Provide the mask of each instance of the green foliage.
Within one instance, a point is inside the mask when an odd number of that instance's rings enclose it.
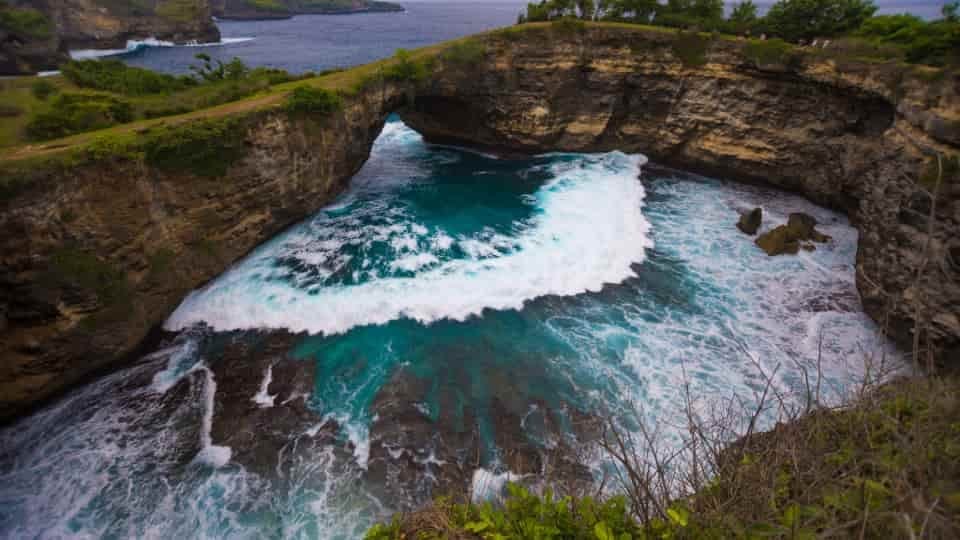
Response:
[[[745,0],[735,5],[729,17],[725,26],[726,31],[738,34],[749,32],[756,26],[759,20],[757,6],[752,0]]]
[[[61,66],[61,72],[69,80],[80,87],[113,92],[125,95],[135,96],[176,92],[196,85],[195,81],[188,77],[177,77],[127,65],[119,60],[106,59],[102,60],[71,61]]]
[[[671,27],[682,28],[691,28],[701,30],[718,30],[723,23],[723,0],[668,0],[665,6],[657,10],[654,20],[654,24]]]
[[[201,7],[202,3],[195,0],[160,0],[155,12],[159,16],[168,20],[184,23],[193,23],[202,19],[203,13]]]
[[[98,259],[95,255],[85,252],[73,247],[63,247],[55,251],[51,259],[47,278],[53,281],[54,286],[76,286],[95,294],[98,300],[105,305],[109,305],[123,298],[128,292],[128,285],[125,274],[111,265]]]
[[[527,539],[574,539],[619,540],[637,537],[639,530],[629,514],[625,498],[615,497],[600,502],[592,498],[555,497],[549,489],[542,496],[533,493],[518,484],[508,484],[508,495],[501,504],[454,504],[442,499],[436,502],[433,511],[442,513],[451,530],[421,530],[412,535],[407,535],[402,521],[395,519],[390,523],[377,525],[370,529],[366,536],[366,540],[387,540],[464,537],[490,539],[522,538]]]
[[[39,79],[31,85],[31,91],[34,97],[42,101],[44,101],[52,95],[58,92],[58,88],[47,80],[43,79]]]
[[[81,132],[96,130],[131,121],[133,117],[133,110],[130,103],[107,95],[82,93],[66,93],[57,97],[49,110],[36,114],[27,124],[25,130],[27,136],[33,140],[46,140],[58,138]]]
[[[52,26],[50,20],[42,13],[36,9],[28,7],[19,8],[9,7],[5,5],[0,5],[0,30],[19,36],[28,38],[41,39],[49,37],[52,33]]]
[[[215,65],[209,55],[203,53],[195,54],[195,58],[203,62],[200,66],[190,66],[190,69],[196,73],[203,81],[210,82],[215,82],[227,80],[238,81],[248,76],[249,70],[245,64],[239,58],[235,57],[225,65],[222,61],[217,60]]]
[[[707,53],[710,43],[710,38],[705,37],[695,32],[680,32],[670,45],[673,53],[681,62],[686,67],[699,67],[707,64]]]
[[[430,73],[429,67],[426,61],[413,59],[410,51],[401,48],[396,51],[392,63],[383,70],[384,77],[389,80],[404,82],[413,82],[415,83],[424,81],[429,77]]]
[[[588,20],[592,19],[596,13],[596,6],[592,0],[542,0],[538,3],[529,3],[525,12],[518,17],[518,23],[550,21],[564,19],[578,18]]]
[[[889,15],[874,17],[868,20],[861,26],[856,35],[877,44],[894,45],[902,50],[907,61],[915,63],[923,63],[933,65],[943,65],[957,62],[960,58],[960,21],[948,19],[928,22],[911,15]]]
[[[278,0],[245,0],[245,3],[256,10],[260,11],[285,13],[290,11],[283,3]]]
[[[457,43],[447,48],[441,55],[444,60],[452,64],[464,66],[474,65],[482,61],[487,51],[486,43],[478,39],[468,39]]]
[[[329,114],[343,109],[343,100],[337,93],[326,89],[304,85],[294,88],[292,92],[288,95],[284,104],[284,109],[291,114]]]
[[[146,163],[160,170],[171,172],[185,172],[206,177],[223,177],[231,165],[243,156],[244,152],[243,142],[244,130],[241,122],[235,119],[223,119],[196,121],[173,126],[164,126],[147,132],[141,145]]]
[[[794,53],[794,47],[780,39],[771,39],[767,40],[750,40],[744,48],[744,54],[755,66],[759,67],[773,65],[793,65],[798,57]]]
[[[873,15],[877,8],[871,0],[780,0],[773,5],[765,17],[765,27],[773,35],[789,41],[809,40],[819,38],[839,36],[853,31],[860,27],[863,22]]]
[[[586,26],[584,22],[572,17],[563,17],[552,21],[550,26],[552,30],[562,35],[569,36],[580,34],[586,31]]]

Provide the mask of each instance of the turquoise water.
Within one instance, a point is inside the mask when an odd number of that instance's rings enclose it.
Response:
[[[439,438],[477,432],[478,454],[460,465],[476,469],[473,478],[505,477],[511,469],[503,449],[518,437],[536,448],[552,448],[558,435],[579,418],[598,415],[631,427],[640,416],[665,422],[664,440],[678,435],[670,426],[683,408],[682,388],[688,383],[697,409],[709,410],[717,400],[735,395],[749,402],[764,385],[763,370],[783,392],[800,385],[800,365],[811,365],[822,355],[825,393],[837,395],[864,371],[864,354],[887,349],[862,311],[853,280],[857,232],[840,216],[790,195],[646,166],[644,157],[621,154],[554,154],[504,161],[462,149],[426,145],[416,133],[392,119],[374,146],[371,158],[339,201],[259,248],[219,278],[186,298],[165,325],[180,334],[139,364],[72,393],[65,400],[0,433],[0,533],[6,536],[291,537],[356,538],[370,522],[410,503],[378,484],[375,461],[415,453],[420,477],[404,497],[425,498],[449,459]],[[316,442],[305,458],[291,459],[289,447],[269,459],[290,468],[275,477],[241,465],[243,449],[210,436],[220,418],[214,405],[236,385],[217,364],[229,342],[274,343],[283,332],[284,355],[315,367],[307,404],[317,421],[307,436],[335,425],[336,442]],[[816,217],[833,241],[796,256],[769,258],[734,227],[739,209],[763,205],[767,227],[784,222],[789,212],[804,211]],[[382,403],[403,375],[402,407],[418,411],[435,427],[422,448],[404,448],[399,439]],[[268,394],[272,363],[259,393],[248,395],[268,416],[282,397]]]

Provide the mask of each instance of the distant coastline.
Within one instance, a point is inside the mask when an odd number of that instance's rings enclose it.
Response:
[[[282,20],[289,19],[297,15],[344,15],[366,13],[401,12],[407,11],[403,6],[395,3],[377,0],[346,2],[336,0],[299,2],[293,1],[282,2],[274,0],[249,0],[241,3],[226,2],[221,9],[216,11],[214,15],[216,20],[241,20],[245,21],[264,20]]]

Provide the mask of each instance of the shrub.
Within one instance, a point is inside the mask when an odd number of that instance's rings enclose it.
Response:
[[[12,34],[25,37],[39,39],[47,38],[51,35],[52,27],[48,18],[36,9],[27,7],[21,8],[8,7],[4,5],[0,5],[0,28]]]
[[[329,114],[343,108],[343,102],[341,97],[336,93],[326,89],[309,86],[300,86],[295,88],[287,97],[284,105],[284,109],[291,114]]]
[[[150,165],[161,170],[171,172],[186,172],[205,177],[223,177],[233,163],[243,156],[243,127],[237,119],[220,119],[190,122],[174,126],[164,126],[146,133],[142,144],[145,161]]]
[[[81,87],[113,92],[126,95],[143,95],[176,92],[196,85],[196,81],[188,77],[177,77],[127,65],[119,60],[100,60],[70,61],[61,66],[61,72],[68,80]]]
[[[394,61],[384,69],[384,75],[386,79],[403,82],[420,82],[426,80],[429,76],[429,71],[427,63],[423,61],[418,61],[413,59],[410,51],[401,48],[397,50],[394,56]]]
[[[877,10],[872,0],[780,0],[773,5],[765,17],[766,28],[774,35],[789,41],[795,41],[838,36],[855,30]]]
[[[681,32],[673,41],[671,46],[673,53],[681,62],[685,67],[699,67],[707,64],[707,53],[710,42],[710,39],[695,32]]]
[[[32,94],[38,99],[44,101],[50,96],[58,92],[58,88],[50,82],[43,79],[40,79],[32,84],[31,89]]]
[[[793,47],[789,44],[780,39],[772,39],[768,40],[750,40],[744,48],[744,54],[755,66],[759,67],[769,65],[791,65],[795,63],[797,58],[793,52]]]
[[[890,15],[873,17],[865,22],[857,32],[857,36],[879,45],[892,45],[901,49],[907,61],[915,63],[924,63],[932,65],[944,65],[957,62],[960,58],[960,22],[947,19],[939,21],[927,22],[911,15]]]
[[[582,21],[572,17],[562,17],[551,22],[550,28],[561,35],[570,36],[582,33],[586,30],[586,24]]]
[[[95,294],[100,302],[104,304],[111,304],[122,298],[127,290],[126,275],[120,270],[100,260],[94,255],[72,247],[62,247],[54,252],[49,268],[50,276],[58,286],[76,285]]]
[[[442,54],[443,59],[453,64],[462,65],[471,65],[480,62],[484,57],[487,51],[486,44],[477,39],[467,39],[467,40],[457,43],[447,48]]]
[[[98,94],[68,93],[59,96],[54,102],[50,110],[36,114],[25,127],[28,138],[35,140],[47,140],[67,136],[72,134],[106,128],[116,124],[128,122],[133,119],[133,108],[129,103],[112,97]]]

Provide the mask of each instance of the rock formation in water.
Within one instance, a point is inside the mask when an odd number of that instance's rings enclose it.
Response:
[[[791,213],[788,218],[788,223],[777,227],[759,236],[756,240],[756,245],[762,249],[770,256],[785,254],[797,254],[801,248],[811,250],[812,246],[808,241],[823,243],[829,241],[830,237],[821,233],[815,229],[816,220],[807,214],[801,213]]]
[[[753,210],[743,213],[737,223],[737,227],[742,232],[749,235],[755,235],[762,224],[762,208],[754,208]]]
[[[131,154],[96,143],[67,147],[58,142],[5,152],[0,183],[0,417],[12,417],[90,375],[123,360],[189,291],[220,273],[250,249],[333,199],[362,165],[389,112],[398,111],[409,124],[433,141],[454,141],[514,151],[617,150],[642,153],[664,163],[735,179],[764,181],[849,213],[861,236],[857,262],[858,284],[867,312],[908,349],[919,311],[922,344],[944,363],[960,356],[960,266],[960,182],[949,169],[934,206],[929,198],[931,155],[956,155],[960,142],[958,75],[953,72],[931,74],[923,68],[834,61],[813,56],[788,65],[757,68],[743,42],[724,39],[702,41],[705,62],[692,65],[672,32],[608,25],[589,25],[582,29],[533,25],[490,34],[439,59],[428,81],[365,85],[347,98],[344,111],[312,118],[296,118],[269,106],[269,98],[259,97],[221,109],[222,118],[202,120],[175,133],[185,155],[178,159],[161,148]],[[153,132],[140,129],[137,141]]]
[[[46,70],[55,70],[58,64],[67,59],[66,51],[51,20],[44,12],[33,7],[33,2],[19,1],[0,3],[0,75],[15,75],[30,74]]]
[[[390,2],[371,0],[213,0],[213,14],[219,18],[228,19],[278,19],[289,18],[297,14],[342,14],[376,12],[394,12],[405,11],[401,5]]]

